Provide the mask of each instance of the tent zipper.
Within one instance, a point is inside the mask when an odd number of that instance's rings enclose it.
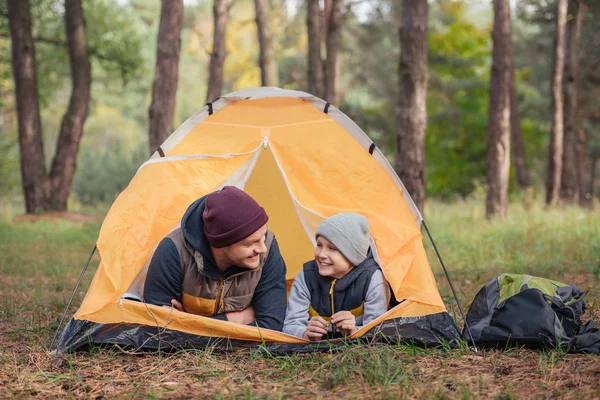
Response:
[[[334,286],[337,280],[338,279],[333,279],[332,283],[331,281],[331,286],[329,291],[331,303],[331,315],[332,317],[335,312],[334,303]],[[335,334],[336,327],[335,329],[335,324],[332,324],[332,330]]]

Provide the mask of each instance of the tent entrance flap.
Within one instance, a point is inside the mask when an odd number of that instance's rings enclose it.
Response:
[[[307,235],[299,216],[285,181],[271,150],[268,146],[262,152],[244,188],[256,201],[264,207],[269,217],[268,228],[275,233],[281,252],[287,267],[287,279],[293,279],[297,273],[301,270],[303,263],[314,257],[314,249],[311,238]]]

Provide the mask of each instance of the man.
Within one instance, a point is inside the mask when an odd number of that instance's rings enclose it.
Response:
[[[147,303],[163,306],[173,306],[179,310],[217,319],[244,324],[250,324],[269,329],[282,330],[286,306],[286,267],[273,234],[267,228],[268,217],[264,209],[249,195],[234,186],[226,186],[220,190],[200,198],[189,206],[182,219],[180,228],[169,234],[160,242],[151,260],[145,282],[144,299]]]

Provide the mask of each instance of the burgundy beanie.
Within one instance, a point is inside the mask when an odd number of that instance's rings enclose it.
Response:
[[[210,245],[215,248],[221,248],[229,246],[240,241],[251,235],[267,223],[268,217],[264,209],[250,196],[243,191],[233,186],[225,186],[219,191],[213,192],[207,196],[205,207],[203,214],[204,228],[205,235]]]

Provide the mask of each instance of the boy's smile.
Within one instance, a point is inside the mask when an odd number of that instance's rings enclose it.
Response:
[[[351,264],[343,255],[329,240],[322,236],[318,236],[317,239],[317,245],[315,249],[315,259],[321,276],[326,276],[339,279],[345,276],[353,267]]]

